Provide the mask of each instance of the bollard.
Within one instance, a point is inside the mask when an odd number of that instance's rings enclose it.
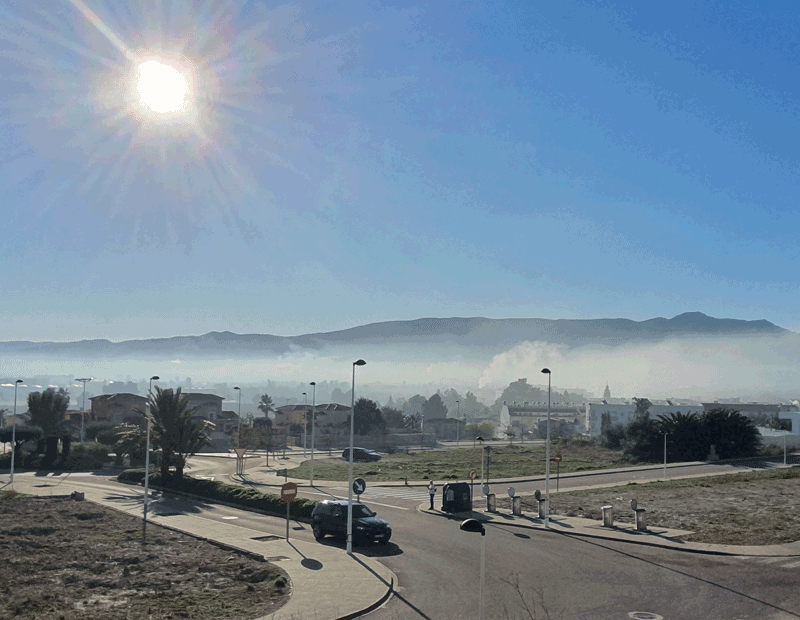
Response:
[[[538,501],[538,518],[543,519],[546,517],[546,499],[543,498],[536,501]]]
[[[646,510],[642,508],[638,508],[635,510],[636,530],[639,531],[647,531],[646,518]]]
[[[492,493],[487,495],[487,512],[497,513],[496,500],[496,495]]]
[[[613,506],[607,505],[602,507],[602,518],[604,527],[613,527],[613,522],[614,518],[613,511]]]
[[[517,516],[521,516],[522,514],[521,501],[521,497],[512,497],[512,514]]]

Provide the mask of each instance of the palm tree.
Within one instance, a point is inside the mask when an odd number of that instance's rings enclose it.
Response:
[[[269,418],[269,413],[275,410],[273,401],[271,397],[267,394],[263,394],[258,404],[257,408],[264,413],[265,418]]]
[[[28,407],[30,424],[39,427],[42,431],[42,441],[45,446],[45,463],[53,463],[58,457],[58,444],[59,436],[66,434],[66,413],[70,398],[64,389],[49,388],[41,392],[33,392],[28,395]]]
[[[115,453],[120,456],[126,454],[130,456],[132,465],[137,462],[143,463],[146,450],[146,431],[138,424],[120,424],[115,429],[117,440],[114,446]]]
[[[207,420],[194,420],[193,415],[198,408],[189,408],[187,398],[182,395],[180,386],[174,392],[172,388],[165,389],[155,386],[155,394],[150,394],[148,401],[152,422],[153,444],[162,449],[161,473],[164,478],[168,478],[171,465],[175,467],[176,478],[182,478],[187,458],[212,442],[207,433],[215,426]]]

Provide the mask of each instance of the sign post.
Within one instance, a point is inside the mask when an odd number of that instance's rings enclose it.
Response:
[[[473,489],[474,481],[477,476],[477,471],[474,469],[470,469],[468,476],[470,480],[470,509],[472,510],[474,494],[473,496]]]
[[[234,450],[236,454],[237,458],[237,464],[236,471],[237,475],[242,475],[244,472],[244,456],[246,452],[247,448],[237,447]]]
[[[557,466],[557,486],[556,490],[558,493],[559,487],[559,482],[560,464],[561,460],[562,462],[562,457],[560,454],[556,454],[554,458],[553,459]]]
[[[288,482],[281,486],[281,500],[287,505],[286,536],[286,540],[289,541],[290,511],[290,506],[293,500],[296,498],[298,489],[296,484],[292,482]]]
[[[360,495],[363,494],[366,489],[366,481],[362,478],[356,478],[353,482],[352,488],[354,493],[357,495],[357,501],[361,502],[360,501]]]

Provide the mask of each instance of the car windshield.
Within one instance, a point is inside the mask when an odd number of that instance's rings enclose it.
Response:
[[[353,511],[353,518],[357,518],[370,517],[374,514],[371,510],[364,505],[354,504],[352,509]]]

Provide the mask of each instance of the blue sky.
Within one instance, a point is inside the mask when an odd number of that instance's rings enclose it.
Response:
[[[719,318],[766,319],[798,332],[798,160],[798,14],[791,3],[433,2],[170,3],[14,0],[0,7],[0,184],[4,227],[0,255],[3,309],[0,340],[131,339],[222,331],[292,335],[389,320],[454,316],[573,318],[623,317],[639,320],[697,310]],[[192,113],[166,121],[141,112],[125,80],[145,56],[175,61],[191,77]]]

